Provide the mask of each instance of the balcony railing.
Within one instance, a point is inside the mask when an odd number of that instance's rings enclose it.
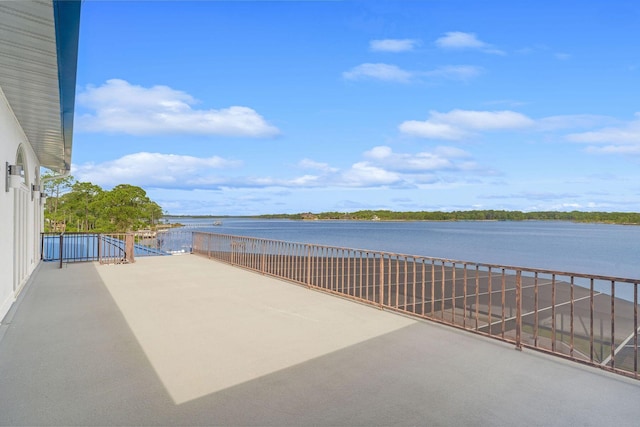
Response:
[[[639,379],[638,361],[638,284],[640,280],[462,261],[410,255],[199,232],[193,232],[193,253],[369,304],[449,325],[514,344],[518,348],[527,347]]]
[[[131,263],[135,261],[134,251],[134,235],[125,233],[112,233],[108,234],[92,233],[41,233],[41,260],[59,262],[61,267],[64,262],[75,262],[98,261],[103,264]]]
[[[63,262],[74,262],[97,261],[110,264],[134,262],[136,257],[155,256],[162,256],[180,253],[191,253],[192,231],[180,229],[157,232],[116,233],[41,233],[41,259],[47,261],[58,261],[62,267]]]

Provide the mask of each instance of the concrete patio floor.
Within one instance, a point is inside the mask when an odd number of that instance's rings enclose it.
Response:
[[[516,351],[513,346],[451,328],[394,314],[192,255],[168,257],[140,258],[132,265],[105,266],[92,263],[66,265],[60,270],[55,263],[42,263],[0,327],[0,425],[454,425],[606,425],[629,426],[640,423],[640,382],[533,351]]]

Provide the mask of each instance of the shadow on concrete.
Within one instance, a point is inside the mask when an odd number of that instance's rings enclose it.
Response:
[[[99,278],[94,263],[85,263],[59,269],[53,264],[43,263],[7,317],[6,332],[0,344],[0,423],[6,425],[142,425],[154,420],[162,422],[156,415],[172,405],[171,401],[115,303]]]
[[[98,273],[94,264],[80,264],[59,270],[44,263],[9,316],[4,337],[0,344],[0,425],[396,425],[635,425],[640,415],[640,382],[534,352],[517,352],[509,345],[431,323],[420,322],[308,361],[178,405],[174,404]]]
[[[640,386],[634,381],[539,353],[515,351],[512,346],[438,325],[418,323],[322,357],[181,405],[176,410],[178,423],[186,416],[200,424],[233,425],[350,425],[428,425],[432,426],[541,425],[633,425],[640,415],[637,400],[640,396]]]

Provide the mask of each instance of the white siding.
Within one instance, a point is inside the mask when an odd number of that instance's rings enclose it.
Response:
[[[0,321],[4,317],[20,291],[39,262],[39,247],[38,242],[41,229],[41,215],[39,199],[31,197],[31,186],[37,177],[34,173],[40,166],[32,148],[27,140],[3,93],[0,89],[0,228]],[[5,173],[6,163],[15,164],[17,153],[21,146],[23,152],[27,181],[18,189],[11,189],[5,192]]]

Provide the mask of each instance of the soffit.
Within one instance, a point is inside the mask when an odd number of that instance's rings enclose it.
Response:
[[[65,116],[69,114],[68,103],[70,95],[74,102],[76,88],[63,87],[61,69],[66,58],[73,67],[66,66],[65,72],[71,71],[74,87],[77,56],[77,25],[79,21],[79,6],[77,9],[75,29],[73,23],[54,18],[59,2],[49,1],[1,1],[0,6],[0,86],[36,155],[43,166],[59,172],[69,171],[71,162],[72,121],[65,120]],[[72,57],[70,62],[66,48],[59,43],[61,31],[72,31]],[[69,29],[59,28],[56,34],[56,21],[58,26],[69,25]],[[70,108],[73,115],[73,101]],[[67,107],[65,111],[65,96]]]

